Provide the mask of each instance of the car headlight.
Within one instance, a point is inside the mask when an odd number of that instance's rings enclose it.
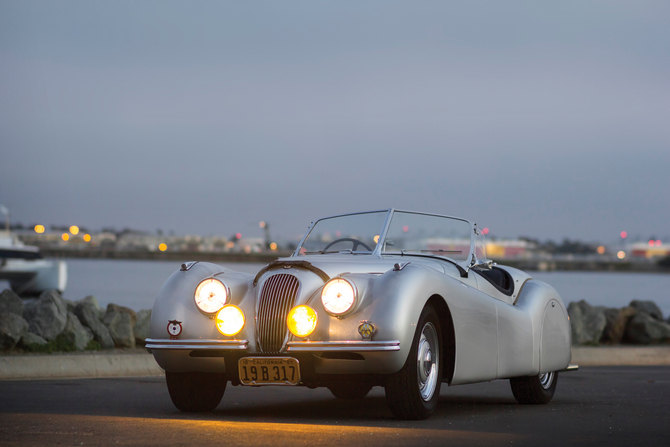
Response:
[[[206,314],[212,314],[220,310],[226,303],[228,296],[227,288],[223,283],[218,280],[213,278],[209,278],[204,280],[197,285],[194,296],[195,302],[200,311]]]
[[[336,278],[329,281],[323,288],[321,298],[325,310],[334,315],[341,315],[350,310],[354,303],[356,298],[356,288],[351,282],[343,278]]]
[[[223,335],[230,336],[237,335],[242,329],[245,323],[245,319],[243,311],[235,305],[230,304],[222,307],[217,314],[215,319],[216,327]]]
[[[308,306],[304,305],[300,305],[293,308],[289,313],[287,317],[287,324],[291,333],[296,336],[302,338],[309,336],[315,329],[318,321],[318,316],[315,310]]]

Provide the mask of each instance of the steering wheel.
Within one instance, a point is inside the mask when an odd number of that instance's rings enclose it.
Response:
[[[372,251],[373,250],[369,247],[363,242],[357,239],[353,238],[341,238],[333,241],[326,246],[322,251],[324,251],[324,252],[329,248],[335,244],[341,242],[352,242],[353,246],[351,251],[356,251],[357,246],[362,246],[368,250],[368,251]]]

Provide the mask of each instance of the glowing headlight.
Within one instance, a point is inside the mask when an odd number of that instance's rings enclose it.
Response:
[[[215,319],[216,327],[223,335],[230,336],[236,335],[243,329],[245,322],[245,318],[241,309],[234,305],[230,304],[224,306],[217,314]]]
[[[356,291],[352,283],[345,279],[341,278],[337,278],[328,282],[323,288],[321,298],[324,308],[330,313],[337,315],[345,314],[354,304],[356,296]]]
[[[227,300],[227,289],[220,281],[211,278],[202,281],[196,288],[194,297],[196,305],[203,313],[212,314],[216,312],[224,306]]]
[[[310,307],[305,305],[300,305],[293,308],[289,313],[287,319],[287,324],[291,333],[298,337],[303,338],[309,336],[315,329],[317,324],[318,318],[316,311]]]

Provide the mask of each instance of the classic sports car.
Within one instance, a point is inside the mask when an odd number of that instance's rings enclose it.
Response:
[[[459,218],[390,209],[328,217],[313,222],[292,256],[269,263],[254,276],[206,262],[187,262],[170,277],[156,299],[151,319],[151,336],[146,346],[166,373],[167,386],[174,405],[182,411],[212,411],[220,402],[227,385],[298,385],[329,388],[335,397],[349,399],[364,398],[373,386],[383,386],[392,413],[399,419],[420,419],[429,417],[436,407],[442,382],[455,385],[509,378],[515,399],[522,404],[543,404],[553,399],[559,371],[571,369],[571,327],[563,301],[552,287],[517,269],[496,265],[486,258],[484,237],[475,224]]]

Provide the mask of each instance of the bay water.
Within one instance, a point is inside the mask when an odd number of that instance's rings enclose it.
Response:
[[[101,306],[113,303],[139,310],[152,308],[155,298],[170,275],[181,267],[179,262],[148,261],[68,259],[67,263],[68,267],[68,285],[63,297],[72,300],[78,300],[90,295],[95,295]],[[670,315],[670,274],[621,273],[607,272],[528,272],[533,278],[547,282],[557,290],[566,304],[573,301],[585,300],[592,305],[600,305],[610,307],[624,307],[632,300],[654,300],[663,312],[665,319]],[[223,266],[246,273],[255,274],[265,265],[254,263],[224,263]],[[0,282],[0,289],[4,289],[7,285]]]

